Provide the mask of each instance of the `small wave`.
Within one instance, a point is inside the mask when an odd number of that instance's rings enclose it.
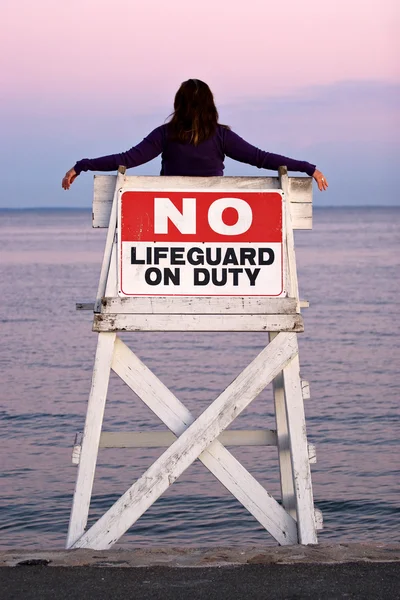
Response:
[[[38,319],[26,318],[21,318],[15,319],[9,318],[11,319],[0,319],[0,323],[4,324],[7,323],[23,323],[34,322],[38,322]]]

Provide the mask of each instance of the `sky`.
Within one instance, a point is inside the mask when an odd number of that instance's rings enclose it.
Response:
[[[214,93],[221,121],[257,147],[317,164],[329,181],[328,193],[314,192],[315,205],[400,205],[396,173],[400,167],[400,3],[396,0],[290,0],[279,4],[261,0],[204,0],[200,3],[189,0],[121,0],[117,3],[103,0],[18,0],[0,0],[0,207],[89,207],[92,199],[92,174],[82,174],[68,192],[61,189],[61,177],[79,159],[124,151],[139,142],[150,131],[162,123],[171,112],[174,94],[183,80],[193,77],[207,81]],[[226,175],[267,175],[274,174],[227,160]],[[159,174],[160,158],[129,172],[133,174]]]

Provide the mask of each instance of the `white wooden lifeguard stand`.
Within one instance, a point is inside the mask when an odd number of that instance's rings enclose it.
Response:
[[[98,332],[98,341],[83,437],[75,442],[73,461],[79,464],[66,548],[106,549],[112,546],[195,460],[199,459],[281,545],[317,543],[316,530],[322,527],[321,512],[314,508],[310,468],[310,462],[315,462],[315,449],[307,441],[303,400],[309,398],[309,383],[301,380],[297,334],[304,330],[300,308],[308,304],[299,300],[293,229],[312,229],[312,178],[288,177],[286,167],[281,167],[279,177],[216,177],[210,178],[125,176],[125,168],[120,168],[117,176],[95,176],[93,227],[109,227],[97,296],[94,305],[76,305],[82,309],[94,309],[93,331]],[[212,192],[231,199],[249,192],[279,192],[283,198],[282,255],[284,281],[280,297],[261,295],[236,296],[136,295],[121,298],[121,282],[118,270],[121,251],[116,235],[120,225],[118,211],[119,197],[126,191],[155,192],[155,196],[164,196],[177,191],[193,197],[202,192]],[[269,333],[269,343],[257,356],[197,419],[141,361],[117,335],[118,331],[261,331]],[[93,526],[86,528],[99,447],[153,447],[170,446]],[[170,432],[101,432],[111,368],[116,372],[147,406],[163,421]],[[282,497],[278,503],[225,447],[231,445],[277,445]],[[277,430],[225,431],[235,419],[271,381],[273,386]]]

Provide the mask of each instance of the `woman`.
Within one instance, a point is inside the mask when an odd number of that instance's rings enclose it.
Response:
[[[224,168],[224,157],[227,156],[238,161],[262,168],[276,170],[284,164],[291,171],[304,172],[315,179],[320,190],[326,190],[328,184],[322,173],[312,164],[263,151],[251,145],[237,135],[227,126],[218,123],[218,115],[212,92],[206,83],[196,79],[190,79],[182,83],[175,97],[174,110],[170,122],[154,129],[141,143],[126,152],[92,159],[83,159],[77,162],[74,167],[67,172],[62,181],[62,186],[66,191],[82,171],[116,171],[120,165],[129,168],[139,166],[162,154],[161,175],[171,176],[175,175],[186,176],[222,176]]]

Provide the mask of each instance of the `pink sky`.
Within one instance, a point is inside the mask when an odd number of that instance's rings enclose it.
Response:
[[[0,127],[3,143],[0,152],[0,206],[90,205],[92,178],[83,175],[68,196],[61,189],[60,178],[78,159],[127,150],[167,117],[180,82],[193,76],[205,80],[213,90],[222,120],[259,148],[316,163],[329,176],[330,188],[316,203],[341,204],[379,203],[400,204],[395,174],[400,168],[400,34],[400,0],[287,0],[273,3],[266,0],[143,0],[67,0],[0,0]],[[261,174],[252,167],[227,161],[226,175]],[[158,174],[159,159],[136,169],[135,174]],[[14,172],[16,162],[24,169],[24,176],[15,181]],[[50,175],[43,179],[44,169]]]
[[[263,0],[204,0],[197,2],[186,0],[144,0],[120,0],[117,4],[106,0],[70,0],[63,2],[52,0],[0,0],[3,9],[0,47],[2,103],[34,101],[40,96],[46,108],[56,101],[59,107],[71,102],[103,102],[127,93],[135,110],[148,110],[171,103],[171,98],[180,82],[189,77],[197,77],[209,82],[219,102],[225,103],[243,99],[274,95],[313,85],[323,85],[346,80],[363,80],[400,81],[399,41],[400,11],[398,0],[288,0],[274,3]]]

